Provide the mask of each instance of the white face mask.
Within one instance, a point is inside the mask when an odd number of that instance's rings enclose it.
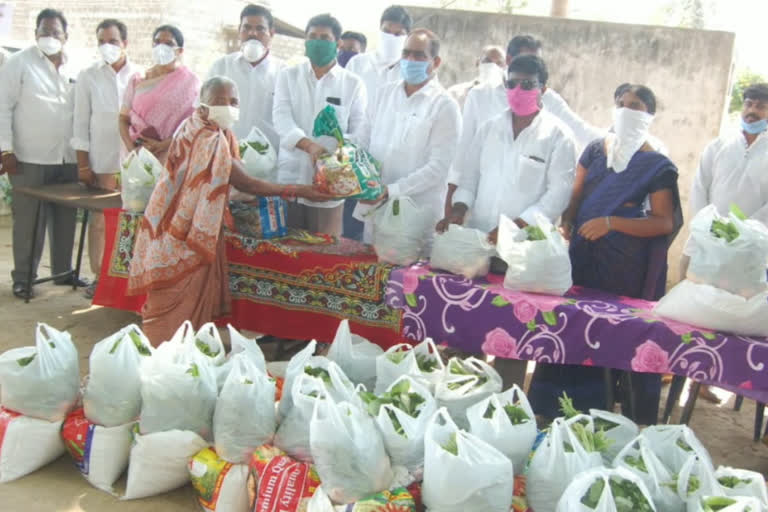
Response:
[[[62,42],[58,39],[53,37],[42,37],[37,40],[37,46],[45,55],[50,56],[58,54],[62,51],[63,46]]]
[[[265,47],[262,42],[256,39],[252,39],[243,43],[241,49],[243,55],[246,60],[251,63],[258,62],[263,58],[267,51]]]
[[[478,77],[480,82],[495,85],[499,84],[503,81],[504,75],[504,70],[494,63],[480,63],[478,67]]]
[[[230,106],[211,106],[204,104],[200,104],[208,109],[208,120],[215,123],[223,129],[231,129],[234,124],[239,120],[239,108]]]
[[[123,49],[115,44],[103,44],[98,47],[99,52],[104,61],[108,64],[111,65],[117,62],[122,56]]]
[[[631,159],[647,140],[650,126],[654,118],[650,113],[624,108],[616,108],[613,112],[613,123],[614,137],[609,137],[608,166],[616,172],[623,172],[627,167]]]
[[[158,44],[153,47],[152,54],[155,64],[163,66],[172,63],[176,58],[176,54],[175,49],[168,46],[164,44]]]
[[[388,63],[396,63],[402,56],[402,51],[406,40],[406,36],[396,36],[385,32],[381,32],[380,45],[377,51],[384,61]]]

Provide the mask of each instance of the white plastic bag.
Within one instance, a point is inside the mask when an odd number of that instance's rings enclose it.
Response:
[[[768,265],[768,227],[756,220],[742,220],[732,213],[724,218],[719,215],[714,205],[709,205],[700,211],[691,222],[690,262],[687,274],[688,279],[696,283],[707,284],[734,294],[747,298],[766,291],[768,287],[766,273]],[[730,242],[713,234],[711,230],[713,221],[730,222],[738,231],[738,237]]]
[[[189,459],[208,446],[206,441],[193,432],[176,430],[171,430],[144,435],[136,435],[131,449],[126,490],[123,500],[138,499],[165,493],[185,485],[190,479],[188,468]]]
[[[393,478],[390,460],[385,450],[383,440],[372,419],[365,411],[348,402],[336,402],[330,398],[316,401],[310,425],[310,444],[312,457],[319,476],[330,498],[340,504],[352,503],[390,488]]]
[[[759,500],[753,497],[734,497],[720,495],[716,496],[702,496],[687,510],[690,512],[709,512],[716,510],[719,512],[758,512],[764,509]]]
[[[164,170],[163,166],[153,154],[141,146],[138,150],[131,151],[123,162],[121,168],[121,193],[123,209],[140,213],[144,211],[154,189],[156,183]]]
[[[679,472],[692,454],[696,454],[715,472],[708,452],[689,427],[685,425],[656,425],[647,427],[640,434],[647,439],[650,447],[656,455],[673,474]]]
[[[248,338],[243,335],[236,329],[232,325],[228,324],[228,329],[230,336],[230,344],[231,346],[230,359],[236,355],[242,353],[262,372],[267,373],[266,361],[263,352],[260,347],[257,339]]]
[[[759,500],[762,505],[763,509],[768,509],[768,495],[766,487],[765,479],[761,473],[729,467],[721,466],[715,472],[715,477],[720,485],[726,496],[740,496],[753,497]]]
[[[403,466],[413,473],[424,466],[424,438],[427,426],[437,409],[437,405],[435,400],[428,389],[410,376],[402,376],[387,388],[388,393],[407,386],[409,398],[413,393],[422,399],[421,404],[415,407],[416,418],[392,404],[384,404],[380,406],[378,413],[374,415],[375,422],[382,437],[393,466]],[[395,421],[400,425],[402,433],[398,432]]]
[[[534,413],[524,393],[516,384],[513,387],[502,393],[495,394],[468,408],[467,413],[471,433],[475,436],[493,446],[509,458],[513,462],[515,474],[522,474],[537,435],[537,428]],[[506,410],[507,405],[515,407],[516,418],[514,424]]]
[[[546,240],[527,240],[527,232],[519,228],[511,219],[502,215],[499,223],[497,250],[499,257],[508,264],[503,287],[514,290],[552,295],[562,295],[572,287],[571,264],[567,246],[562,236],[548,220],[538,215],[536,225],[546,236]]]
[[[276,171],[277,155],[275,149],[261,130],[254,126],[246,138],[240,141],[240,156],[248,175],[254,178],[270,182],[276,182]]]
[[[58,421],[53,422],[24,416],[17,413],[0,408],[0,483],[6,483],[27,475],[45,466],[59,457],[66,451],[59,434],[62,422]]]
[[[632,473],[621,468],[616,469],[596,468],[579,475],[569,484],[557,506],[557,512],[616,512],[630,510],[634,512],[655,512],[657,509],[653,502],[649,492],[642,480]],[[623,507],[617,506],[617,501],[624,498],[617,498],[611,490],[611,480],[634,487],[638,500],[644,500],[644,502],[623,502]],[[601,479],[603,483],[602,492],[599,493],[599,500],[590,502],[589,498],[596,498],[591,494],[596,493],[593,487]],[[586,506],[582,501],[586,499],[590,506]],[[592,507],[593,502],[596,506]]]
[[[579,415],[567,420],[560,418],[555,419],[551,426],[550,431],[535,451],[528,470],[526,491],[529,505],[537,512],[554,512],[561,496],[569,484],[579,474],[590,469],[602,466],[602,457],[600,453],[594,452],[587,452],[570,427],[572,423],[587,420],[589,424],[589,430],[593,429],[591,416]],[[571,451],[566,451],[566,443],[570,447]]]
[[[188,470],[194,491],[197,496],[197,500],[202,509],[207,512],[248,512],[249,500],[247,484],[248,474],[248,464],[232,464],[221,458],[211,448],[205,448],[189,460]]]
[[[625,446],[628,443],[637,437],[639,433],[639,427],[631,420],[625,416],[607,411],[595,409],[590,409],[589,413],[594,422],[594,427],[596,431],[602,428],[608,438],[613,442],[603,455],[606,464],[611,463]]]
[[[219,334],[218,329],[212,321],[203,325],[195,334],[195,347],[204,355],[210,359],[211,364],[218,366],[224,363],[226,357],[225,348]]]
[[[213,420],[213,429],[216,451],[222,459],[236,464],[247,463],[254,449],[272,441],[277,425],[275,405],[275,382],[253,364],[242,352],[234,358],[233,367],[228,376],[217,402]]]
[[[313,356],[317,345],[316,341],[312,340],[306,347],[294,355],[289,362],[285,371],[283,391],[278,410],[278,419],[281,421],[285,419],[293,405],[293,391],[294,383],[300,376],[304,374],[305,367]]]
[[[99,489],[112,494],[113,490],[113,485],[127,468],[132,441],[132,429],[136,426],[134,422],[107,428],[92,423],[85,415],[83,409],[78,409],[69,415],[61,428],[61,437],[77,468],[90,484]]]
[[[348,320],[341,321],[332,344],[327,355],[328,359],[337,363],[354,384],[363,384],[367,390],[373,390],[376,382],[376,358],[383,353],[382,348],[360,336],[351,333]]]
[[[672,490],[668,484],[672,479],[672,474],[650,448],[649,440],[641,435],[628,443],[617,456],[613,463],[614,467],[623,468],[633,473],[644,482],[649,491],[654,503],[660,511],[669,512],[685,512],[685,503],[677,494],[676,489]]]
[[[714,471],[709,461],[702,458],[695,454],[691,454],[683,465],[679,473],[673,476],[673,481],[668,483],[672,487],[676,487],[679,498],[687,503],[687,509],[690,510],[695,507],[700,498],[704,496],[717,496],[723,494],[721,487],[714,475]]]
[[[0,386],[2,394],[0,400],[2,406],[24,415],[51,421],[62,421],[77,400],[80,380],[78,354],[69,333],[56,330],[45,324],[38,322],[36,330],[36,341],[34,347],[23,347],[11,349],[0,355]]]
[[[190,352],[187,358],[181,358],[175,362],[156,355],[141,362],[140,372],[142,404],[139,423],[142,434],[173,430],[192,431],[207,439],[212,437],[212,421],[218,393],[215,373],[207,357],[199,353]]]
[[[748,299],[706,284],[699,284],[684,280],[667,293],[655,306],[654,311],[660,316],[683,323],[711,330],[749,336],[768,336],[768,291],[759,293]]]
[[[427,428],[425,439],[425,457],[424,478],[422,490],[423,500],[428,509],[443,512],[508,512],[511,508],[514,489],[513,465],[509,459],[495,448],[474,436],[458,428],[451,419],[446,409],[441,408],[434,416]],[[449,452],[444,446],[451,446],[456,452]]]
[[[436,236],[433,245],[430,264],[432,268],[444,270],[471,279],[487,275],[490,268],[490,259],[496,253],[495,248],[487,241],[487,234],[475,229],[463,227],[452,223],[446,232]]]
[[[291,457],[302,462],[312,462],[312,457],[310,449],[310,425],[316,402],[329,399],[327,390],[321,379],[305,374],[301,374],[295,380],[290,392],[293,405],[286,416],[281,421],[275,435],[274,445],[285,452]],[[284,396],[288,391],[284,388]]]
[[[432,339],[428,338],[414,346],[407,344],[401,344],[391,347],[385,352],[376,358],[376,380],[375,393],[379,394],[383,392],[401,376],[408,375],[429,388],[430,392],[434,393],[436,385],[444,376],[445,366]]]
[[[138,417],[141,406],[139,367],[143,358],[151,356],[154,350],[148,339],[134,323],[98,343],[94,346],[89,359],[90,372],[87,385],[84,392],[83,401],[86,417],[95,424],[107,427],[116,427],[133,421]]]
[[[418,261],[426,244],[429,229],[433,226],[433,216],[424,208],[420,208],[411,198],[403,196],[388,201],[373,214],[374,232],[373,244],[380,261],[401,266],[410,265]]]
[[[439,407],[445,407],[458,427],[466,430],[469,429],[469,422],[467,418],[467,408],[502,390],[502,379],[496,370],[485,362],[473,357],[463,360],[453,357],[447,364],[443,379],[437,384],[435,395]]]

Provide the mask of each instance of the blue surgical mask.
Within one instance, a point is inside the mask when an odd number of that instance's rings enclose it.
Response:
[[[405,82],[411,85],[418,85],[426,82],[429,78],[427,71],[430,64],[430,61],[415,61],[404,59],[400,60],[401,75]]]
[[[743,131],[749,134],[756,135],[762,133],[768,129],[768,119],[765,119],[751,123],[747,122],[742,117],[741,122]]]

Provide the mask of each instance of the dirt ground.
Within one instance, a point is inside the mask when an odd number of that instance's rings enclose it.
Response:
[[[91,347],[97,342],[126,324],[140,320],[133,314],[103,308],[91,307],[80,291],[46,284],[36,287],[37,297],[28,305],[12,296],[10,273],[12,265],[10,217],[0,217],[0,323],[5,333],[0,338],[0,352],[15,347],[34,344],[34,330],[36,322],[43,321],[58,329],[69,331],[80,352],[81,374],[86,375]],[[190,486],[161,496],[137,501],[123,502],[88,485],[65,455],[50,465],[15,482],[0,485],[0,510],[34,512],[42,511],[59,512],[100,512],[105,511],[128,512],[178,512],[198,509]],[[768,447],[752,442],[753,423],[755,411],[755,402],[747,400],[740,412],[733,412],[733,396],[722,391],[721,396],[727,399],[719,407],[699,400],[691,425],[711,454],[716,465],[722,464],[759,471],[768,475]],[[40,271],[41,276],[50,273],[45,254]],[[86,257],[83,271],[90,278]],[[118,483],[118,490],[125,485],[124,479]],[[679,418],[679,408],[672,419]]]

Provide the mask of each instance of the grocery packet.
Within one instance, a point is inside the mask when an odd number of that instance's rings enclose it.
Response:
[[[333,154],[325,155],[317,159],[314,181],[315,186],[324,192],[339,197],[366,200],[377,199],[381,194],[380,164],[365,150],[345,139],[334,108],[328,104],[316,117],[313,129],[313,137],[332,136],[338,143],[338,148]]]

